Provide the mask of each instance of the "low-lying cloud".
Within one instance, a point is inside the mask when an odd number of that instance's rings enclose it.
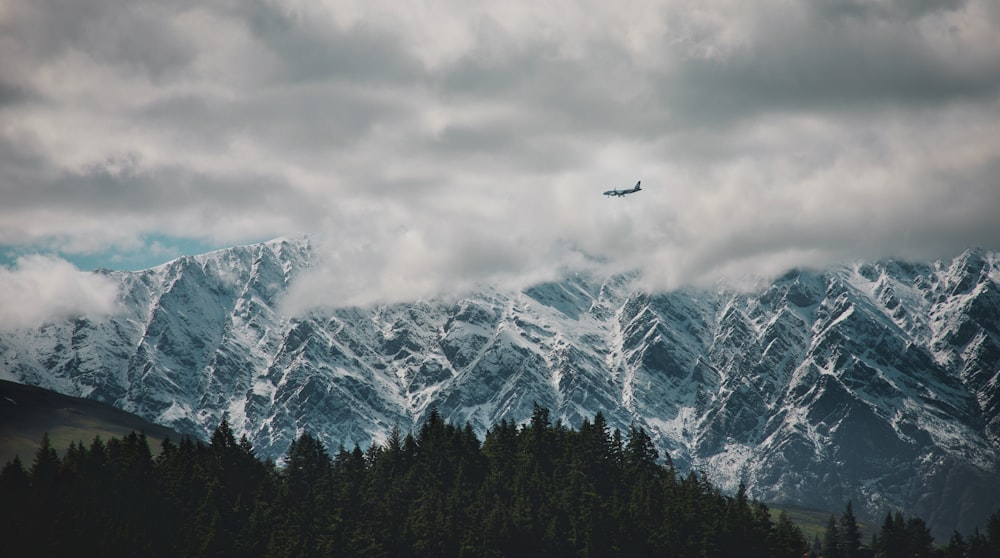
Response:
[[[81,271],[65,260],[41,255],[19,257],[13,267],[0,267],[0,329],[8,330],[39,327],[47,323],[79,317],[97,318],[111,314],[117,310],[118,284],[108,277],[95,273]]]

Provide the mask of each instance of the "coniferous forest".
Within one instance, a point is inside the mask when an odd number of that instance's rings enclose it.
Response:
[[[385,443],[331,453],[315,438],[305,433],[290,446],[282,467],[259,460],[245,438],[237,441],[225,420],[214,432],[209,445],[186,438],[177,443],[166,440],[155,457],[142,434],[72,445],[61,458],[45,437],[29,467],[16,458],[0,472],[0,537],[4,556],[264,556],[287,557],[334,556],[683,556],[801,557],[810,553],[832,556],[893,556],[896,548],[914,552],[933,551],[921,521],[892,515],[870,548],[861,547],[850,506],[817,549],[783,513],[774,521],[766,505],[748,500],[742,487],[734,497],[724,495],[699,474],[677,475],[668,456],[661,458],[644,430],[610,431],[601,413],[574,430],[550,422],[548,410],[538,407],[524,426],[502,420],[480,441],[470,428],[448,424],[433,410],[418,432],[404,437],[396,428]],[[932,552],[940,555],[960,547],[958,557],[1000,556],[1000,516],[993,514],[988,532]]]

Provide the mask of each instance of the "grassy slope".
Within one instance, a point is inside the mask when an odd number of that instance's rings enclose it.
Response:
[[[52,444],[60,453],[72,442],[83,442],[89,445],[98,434],[104,440],[113,437],[122,437],[132,431],[145,433],[154,452],[158,450],[163,438],[168,436],[175,442],[182,436],[171,429],[148,422],[135,415],[96,401],[62,395],[45,389],[0,380],[0,467],[18,455],[26,468],[30,466],[43,434],[48,432]]]
[[[776,522],[781,512],[785,512],[789,519],[801,529],[807,541],[811,543],[817,538],[822,542],[831,514],[835,517],[838,523],[838,530],[840,526],[839,522],[844,510],[836,512],[813,510],[800,508],[769,506],[772,518]],[[863,546],[868,546],[871,541],[872,534],[877,532],[880,527],[857,520],[861,533],[861,542]]]

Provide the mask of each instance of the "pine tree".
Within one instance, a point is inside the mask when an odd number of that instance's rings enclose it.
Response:
[[[858,558],[861,547],[861,533],[855,517],[853,513],[852,502],[848,501],[840,521],[840,533],[841,555],[844,558]]]
[[[907,543],[907,551],[906,556],[916,558],[930,558],[933,552],[933,538],[930,533],[929,529],[924,521],[917,517],[912,517],[907,520],[905,524],[905,539]]]
[[[0,473],[0,493],[12,499],[27,495],[30,488],[30,478],[19,457],[15,455],[13,460],[5,464]],[[12,506],[2,506],[5,510]]]
[[[656,477],[663,472],[656,463],[659,457],[659,453],[650,437],[645,430],[633,424],[630,427],[624,452],[624,471],[628,480],[635,481],[645,475]]]
[[[823,552],[822,542],[817,534],[815,535],[811,544],[810,549],[810,555],[813,557],[822,556]]]
[[[177,445],[167,439],[154,460],[144,435],[134,433],[104,443],[97,437],[89,448],[75,442],[61,461],[45,438],[29,473],[17,460],[0,471],[0,503],[22,503],[23,513],[0,526],[5,552],[19,554],[22,548],[47,555],[238,556],[466,556],[535,555],[633,556],[652,555],[701,556],[728,554],[787,557],[806,547],[799,531],[784,518],[774,525],[766,505],[750,501],[744,486],[735,497],[725,497],[697,472],[678,480],[672,467],[656,465],[657,453],[646,433],[632,427],[625,441],[619,431],[610,432],[600,413],[576,431],[550,422],[546,411],[537,407],[532,422],[523,428],[505,421],[493,428],[482,445],[469,424],[460,429],[432,411],[416,437],[395,432],[385,446],[341,448],[332,460],[319,440],[305,433],[291,444],[284,469],[258,460],[245,436],[238,441],[224,420],[207,445],[184,437]],[[62,536],[44,538],[53,529]]]
[[[34,541],[28,535],[32,527],[33,517],[25,512],[31,509],[32,494],[30,477],[19,457],[15,456],[13,460],[7,463],[0,472],[0,538],[3,542],[4,552],[14,556],[28,556],[38,551]]]
[[[305,432],[299,439],[293,442],[288,451],[282,486],[278,499],[276,515],[283,519],[276,527],[280,532],[275,550],[278,556],[318,556],[323,546],[329,543],[329,522],[332,509],[332,462],[321,441]]]
[[[947,545],[944,550],[944,558],[965,558],[969,549],[962,535],[958,531],[954,531]]]
[[[968,543],[968,549],[967,554],[968,558],[993,558],[997,555],[989,553],[989,542],[985,536],[976,528],[970,537]]]
[[[1000,510],[999,510],[992,513],[987,522],[987,550],[994,556],[1000,556]]]
[[[902,558],[906,557],[906,545],[905,522],[901,511],[894,514],[888,513],[878,534],[876,547],[873,548],[876,558]]]
[[[36,451],[35,456],[30,472],[31,481],[34,488],[42,491],[54,489],[60,466],[60,460],[56,451],[52,446],[48,433],[44,433],[39,446]]]
[[[824,535],[822,548],[824,558],[842,558],[841,548],[842,550],[841,536],[838,527],[837,521],[835,516],[831,515],[828,522]]]
[[[781,511],[778,521],[773,532],[771,548],[774,558],[801,558],[807,550],[804,537],[800,528],[789,519],[785,511]]]

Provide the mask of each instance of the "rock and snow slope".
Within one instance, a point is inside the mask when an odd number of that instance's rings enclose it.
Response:
[[[469,422],[481,433],[500,418],[524,420],[536,401],[572,427],[601,410],[613,425],[624,428],[634,421],[645,428],[680,467],[701,469],[727,489],[745,481],[755,498],[840,510],[846,500],[875,520],[894,508],[925,517],[940,537],[983,520],[1000,497],[1000,254],[971,250],[952,260],[919,265],[890,262],[853,265],[821,272],[792,272],[755,292],[691,291],[651,294],[637,291],[627,276],[601,280],[578,275],[516,292],[486,290],[455,300],[329,310],[293,319],[279,314],[276,301],[312,259],[309,239],[282,240],[184,258],[140,272],[102,272],[121,284],[121,312],[98,322],[83,318],[34,329],[0,333],[0,377],[104,401],[179,430],[207,433],[226,415],[237,433],[246,433],[262,456],[279,458],[296,435],[309,430],[333,448],[383,438],[394,425],[409,430],[434,406],[450,421]]]

